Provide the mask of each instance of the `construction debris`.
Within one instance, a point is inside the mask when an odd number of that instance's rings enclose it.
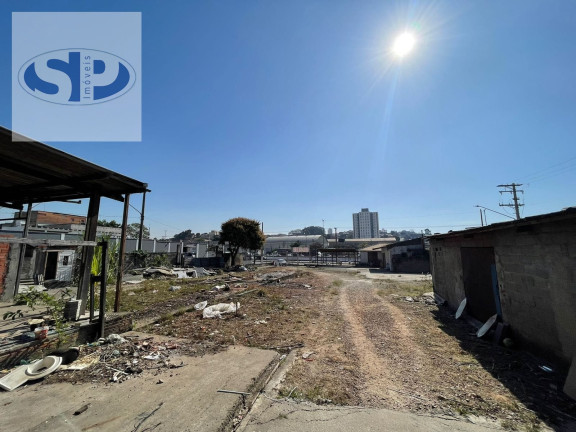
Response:
[[[203,302],[198,303],[194,305],[195,310],[204,310],[202,309],[206,308],[208,302],[207,301],[203,301]]]
[[[62,362],[62,358],[57,356],[48,356],[43,359],[28,365],[20,366],[7,375],[0,379],[0,388],[8,391],[12,391],[25,383],[29,380],[36,380],[44,377],[56,371],[60,366]]]
[[[214,305],[203,309],[203,318],[222,318],[221,314],[229,313],[233,313],[237,311],[240,307],[240,303],[219,303],[221,304]]]

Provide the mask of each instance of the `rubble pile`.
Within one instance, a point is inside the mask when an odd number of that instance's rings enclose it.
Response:
[[[82,355],[77,362],[86,366],[79,369],[74,367],[74,362],[67,368],[59,371],[51,378],[56,381],[66,381],[79,382],[86,381],[97,382],[101,381],[119,383],[138,376],[146,371],[151,371],[156,375],[162,372],[184,366],[180,356],[183,347],[175,342],[167,341],[157,341],[150,337],[144,339],[133,336],[123,337],[113,334],[105,338],[101,338],[97,342],[81,347]],[[83,358],[93,360],[83,362]]]

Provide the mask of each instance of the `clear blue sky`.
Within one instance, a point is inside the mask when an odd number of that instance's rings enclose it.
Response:
[[[436,233],[480,224],[476,203],[506,213],[496,186],[501,183],[524,182],[525,216],[555,211],[576,204],[573,193],[576,180],[576,2],[539,0],[475,1],[199,1],[1,1],[0,6],[0,48],[5,55],[0,67],[0,124],[11,127],[11,11],[142,11],[143,25],[143,139],[141,143],[52,143],[48,144],[150,184],[146,224],[151,226],[153,236],[172,235],[187,228],[206,233],[231,217],[242,216],[264,221],[265,233],[283,232],[311,225],[352,229],[352,213],[366,207],[379,212],[382,229],[430,229]],[[400,63],[388,53],[394,37],[407,28],[418,38],[415,50]],[[120,220],[123,204],[105,199],[100,217]],[[85,205],[43,204],[38,209],[85,214]],[[488,212],[489,223],[507,219]],[[138,221],[134,210],[130,221]],[[132,201],[139,208],[139,196]]]

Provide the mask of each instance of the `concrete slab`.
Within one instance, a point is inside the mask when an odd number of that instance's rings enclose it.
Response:
[[[483,426],[452,418],[419,416],[411,413],[379,409],[370,409],[355,407],[347,407],[321,406],[308,403],[298,403],[291,401],[274,401],[260,397],[250,413],[250,417],[237,431],[242,432],[288,432],[297,431],[318,432],[379,431],[394,432],[443,432],[449,430],[453,432],[486,432],[501,429],[492,423]]]
[[[162,373],[158,376],[148,375],[129,380],[120,384],[77,384],[27,385],[10,392],[0,392],[0,405],[2,409],[2,429],[24,431],[130,431],[134,430],[175,431],[216,431],[229,421],[231,412],[241,401],[240,395],[217,393],[218,389],[248,391],[266,369],[276,364],[277,352],[236,346],[215,355],[207,355],[201,358],[180,356],[186,366]],[[78,415],[73,414],[86,404],[90,404],[86,411]],[[164,383],[158,384],[160,378]]]

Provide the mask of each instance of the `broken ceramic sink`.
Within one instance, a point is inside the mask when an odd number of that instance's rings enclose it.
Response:
[[[43,359],[29,365],[24,365],[19,367],[7,375],[0,379],[0,388],[9,391],[11,391],[22,385],[29,380],[36,380],[44,377],[57,370],[62,362],[62,358],[57,356],[48,356]]]

